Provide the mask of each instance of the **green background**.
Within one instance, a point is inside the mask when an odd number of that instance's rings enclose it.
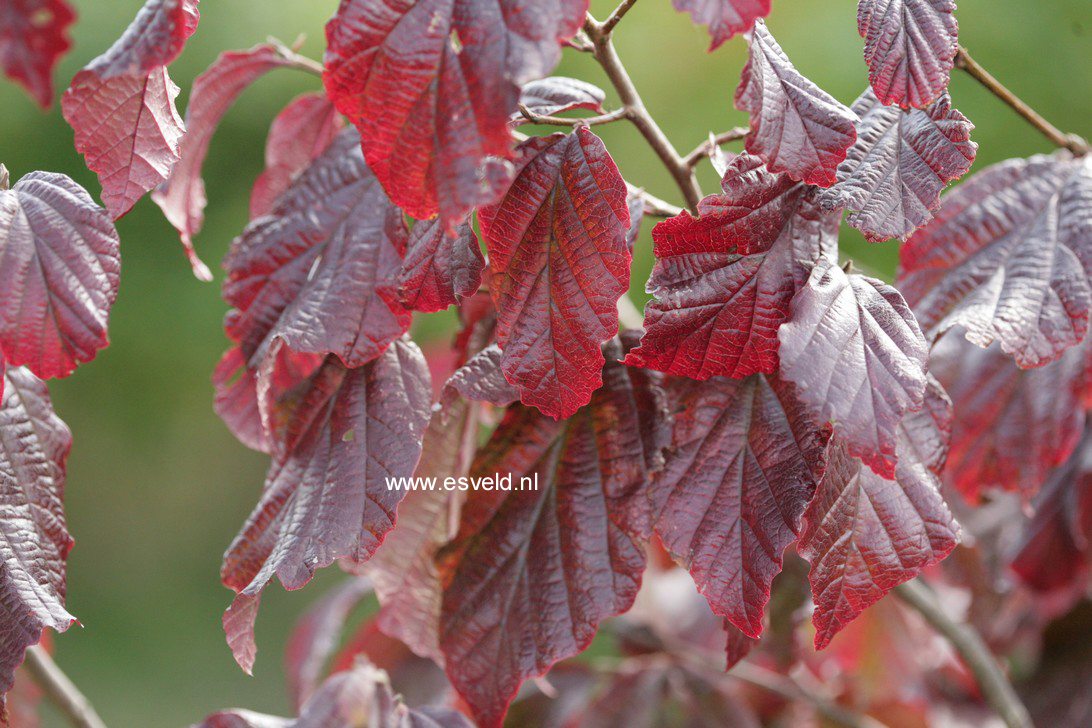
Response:
[[[57,660],[96,705],[109,726],[179,726],[198,721],[209,712],[232,705],[288,715],[280,656],[292,619],[338,577],[328,569],[305,592],[287,593],[276,583],[267,589],[258,623],[259,657],[253,679],[240,673],[224,643],[219,619],[231,596],[218,580],[220,557],[258,497],[268,459],[237,444],[211,410],[210,372],[227,343],[220,327],[225,308],[217,284],[200,283],[191,276],[175,233],[147,198],[119,223],[124,262],[120,294],[110,321],[111,346],[67,380],[50,383],[57,410],[75,432],[67,489],[67,516],[76,544],[69,561],[69,608],[84,624],[56,638]],[[962,0],[959,5],[960,40],[982,64],[1063,130],[1092,135],[1088,89],[1092,67],[1092,4],[1085,0]],[[619,27],[616,44],[650,110],[682,153],[716,132],[747,122],[730,104],[747,49],[740,37],[708,55],[708,35],[663,0],[641,0]],[[249,188],[262,166],[265,133],[276,111],[299,93],[321,87],[315,77],[285,69],[257,82],[228,113],[211,146],[204,172],[210,201],[206,224],[195,245],[221,280],[217,263],[246,222]],[[288,42],[305,33],[304,53],[321,58],[324,23],[338,3],[234,0],[202,3],[200,26],[170,70],[184,106],[191,81],[222,51],[249,47],[272,35]],[[867,83],[852,0],[775,0],[769,26],[799,71],[848,105]],[[101,187],[72,147],[72,133],[55,106],[43,114],[18,87],[0,80],[0,158],[15,179],[35,169],[66,172],[97,196]],[[1050,151],[1050,143],[974,82],[957,72],[950,86],[954,104],[976,124],[974,139],[981,145],[975,169],[1008,157]],[[74,0],[79,17],[71,32],[74,44],[55,76],[59,88],[119,36],[142,3],[138,0]],[[681,202],[672,181],[632,126],[617,124],[597,128],[627,179],[668,200]],[[852,230],[843,233],[843,255],[889,278],[897,260],[897,244],[868,245]],[[568,50],[557,73],[607,83],[590,58]],[[639,303],[651,263],[649,225],[644,225],[632,286]],[[716,190],[715,174],[703,163],[701,182],[706,193]],[[602,18],[614,3],[595,0],[592,11]],[[45,725],[64,725],[54,715]]]

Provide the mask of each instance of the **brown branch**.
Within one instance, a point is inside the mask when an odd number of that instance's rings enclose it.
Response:
[[[321,78],[324,70],[322,64],[308,57],[298,54],[295,48],[289,47],[279,40],[272,37],[268,37],[267,42],[275,47],[279,55],[290,63],[291,67],[313,74]],[[300,39],[296,42],[298,47]]]
[[[777,695],[788,700],[810,704],[826,719],[849,728],[884,728],[882,724],[867,715],[855,713],[805,688],[792,678],[748,662],[741,662],[728,671],[727,675]]]
[[[689,169],[695,168],[704,158],[712,156],[717,146],[742,139],[749,133],[749,129],[745,127],[737,127],[713,136],[700,144],[682,159]]]
[[[622,101],[627,118],[633,123],[655,152],[674,179],[692,213],[696,215],[701,193],[693,173],[647,110],[638,92],[616,52],[609,31],[614,29],[599,23],[589,14],[585,19],[584,30],[595,47],[594,54],[596,59],[603,68]],[[624,1],[615,12],[629,7]]]
[[[609,123],[627,118],[627,110],[623,108],[595,116],[579,118],[569,118],[537,114],[529,109],[525,104],[521,103],[517,106],[521,114],[527,121],[537,124],[572,127],[581,126],[594,126]]]
[[[966,49],[960,45],[955,58],[955,67],[962,69],[1014,110],[1058,147],[1064,148],[1079,156],[1086,154],[1092,149],[1087,141],[1075,134],[1066,134],[1053,125],[1001,83],[972,58]]]
[[[26,650],[24,665],[28,673],[58,710],[65,716],[70,724],[76,728],[105,728],[105,725],[88,700],[63,672],[41,646],[32,646]]]
[[[635,5],[637,0],[622,0],[612,13],[601,25],[601,33],[609,37],[615,27],[628,11]]]
[[[1033,728],[1031,718],[994,657],[977,632],[969,626],[955,621],[944,612],[925,583],[917,578],[897,586],[893,592],[907,605],[919,614],[956,649],[973,675],[986,700],[1009,728]]]
[[[676,216],[682,212],[682,209],[655,196],[642,189],[627,183],[627,187],[629,194],[638,196],[642,200],[643,206],[643,214],[647,216],[656,217],[667,218]]]

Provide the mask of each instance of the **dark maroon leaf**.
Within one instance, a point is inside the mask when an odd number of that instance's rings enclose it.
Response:
[[[838,631],[897,585],[914,577],[925,567],[942,559],[957,545],[961,531],[940,494],[937,473],[943,465],[952,405],[934,379],[926,392],[925,408],[908,414],[899,428],[898,461],[894,479],[884,478],[850,455],[844,442],[836,440],[831,445],[827,470],[806,513],[797,551],[812,564],[810,579],[816,608],[813,618],[816,630],[815,648],[824,648]]]
[[[656,263],[646,289],[655,296],[645,309],[645,333],[640,346],[627,356],[627,363],[697,379],[718,375],[741,378],[757,372],[774,372],[778,366],[778,329],[787,317],[791,298],[806,283],[812,264],[835,247],[839,216],[822,213],[809,189],[783,175],[770,175],[752,155],[741,155],[734,160],[724,182],[726,193],[705,198],[699,206],[700,218],[692,218],[688,212],[658,224],[653,230]],[[736,251],[743,247],[756,252],[743,256]]]
[[[66,377],[82,362],[90,361],[108,342],[106,321],[118,291],[120,266],[120,242],[112,221],[83,188],[65,175],[45,172],[28,173],[9,191],[0,183],[0,301],[0,348],[11,366],[25,365],[41,378]]]
[[[286,191],[270,215],[252,221],[234,243],[225,263],[228,271],[223,297],[237,309],[225,323],[230,337],[239,341],[245,358],[252,370],[268,355],[274,340],[282,340],[294,351],[305,353],[334,353],[349,367],[359,366],[375,358],[410,326],[410,312],[399,302],[397,278],[408,237],[401,212],[392,205],[364,162],[354,129],[343,132]]]
[[[1077,443],[1086,421],[1085,409],[1077,405],[1088,385],[1089,343],[1068,349],[1057,361],[1036,369],[1021,370],[995,345],[983,350],[952,333],[941,338],[934,348],[930,360],[930,370],[943,383],[955,404],[952,445],[944,478],[972,501],[990,487],[1019,492],[1028,499],[1042,487],[1050,471],[1068,457]]]
[[[266,143],[265,154],[266,168],[255,182],[250,201],[250,218],[254,219],[271,211],[277,199],[288,187],[295,176],[299,173],[333,141],[342,126],[342,118],[330,101],[322,93],[307,93],[298,97],[281,111],[273,121]]]
[[[379,358],[362,367],[348,370],[332,355],[306,382],[280,399],[272,415],[274,457],[260,501],[225,556],[221,580],[238,594],[223,619],[229,642],[240,665],[249,673],[254,660],[253,623],[261,590],[275,575],[287,589],[303,588],[317,569],[343,558],[360,564],[369,558],[394,523],[396,507],[405,491],[388,488],[387,479],[411,476],[421,452],[421,438],[429,417],[431,394],[428,369],[420,350],[409,340],[396,340]]]
[[[934,338],[955,325],[964,326],[969,341],[983,347],[998,339],[1004,352],[1013,355],[1021,367],[1041,366],[1085,338],[1092,299],[1092,245],[1092,157],[1074,158],[1065,153],[1004,161],[981,172],[946,196],[933,221],[915,234],[901,250],[899,285],[916,312],[923,328]]]
[[[750,113],[750,132],[746,138],[746,151],[763,159],[772,173],[784,172],[794,179],[826,187],[835,183],[837,168],[856,139],[856,114],[797,72],[762,21],[757,20],[750,34],[750,54],[735,95],[735,107]]]
[[[392,689],[387,673],[366,662],[360,661],[351,670],[337,673],[329,677],[301,709],[298,719],[281,718],[238,709],[224,711],[208,716],[198,728],[474,728],[464,716],[450,709],[430,707],[419,709],[409,709]]]
[[[724,628],[726,635],[725,653],[726,659],[726,670],[729,670],[746,658],[759,643],[757,638],[751,637],[733,625],[729,620],[724,619]]]
[[[857,140],[838,170],[838,182],[820,196],[824,207],[852,209],[847,222],[862,231],[868,240],[875,242],[895,237],[906,240],[916,228],[929,221],[940,202],[940,193],[946,183],[965,174],[975,158],[977,144],[969,140],[972,123],[952,107],[946,92],[925,109],[905,111],[880,104],[870,89],[866,89],[851,108],[860,118]]]
[[[594,393],[591,403],[565,421],[555,421],[532,408],[514,404],[471,466],[471,478],[511,477],[512,490],[485,490],[469,493],[457,536],[439,555],[444,584],[440,638],[449,677],[485,728],[499,727],[509,703],[524,679],[544,673],[555,661],[582,651],[591,641],[601,620],[627,610],[635,597],[645,563],[644,549],[633,536],[644,528],[634,504],[644,493],[649,471],[658,465],[659,449],[665,442],[663,403],[657,399],[654,380],[617,362],[623,349],[616,342],[607,345],[608,361],[603,373],[604,386]]]
[[[501,370],[502,353],[499,347],[494,344],[478,353],[457,370],[445,385],[469,400],[488,402],[499,407],[505,407],[519,400],[519,391],[506,381]]]
[[[179,149],[180,161],[172,167],[168,178],[152,192],[152,199],[163,211],[169,222],[178,230],[196,276],[202,280],[211,280],[211,273],[193,250],[192,238],[203,226],[206,201],[205,187],[201,172],[210,141],[223,115],[239,95],[256,80],[274,68],[291,64],[273,45],[262,44],[245,51],[226,52],[220,55],[213,65],[195,80],[189,99],[185,119],[186,132]]]
[[[640,235],[641,226],[644,216],[644,202],[638,190],[627,188],[627,205],[629,212],[629,226],[626,237],[627,247],[632,256],[636,242]]]
[[[166,67],[181,51],[186,40],[196,29],[199,16],[196,0],[147,0],[135,19],[113,46],[78,73],[62,97],[62,113],[75,132],[75,146],[102,184],[104,205],[114,219],[121,217],[147,192],[165,180],[180,157],[180,142],[185,129],[173,103],[179,89],[168,77]]]
[[[821,421],[832,421],[835,434],[844,442],[848,450],[884,478],[895,477],[896,429],[904,413],[921,408],[926,382],[927,346],[913,315],[898,291],[878,280],[855,274],[847,275],[838,266],[825,259],[817,263],[807,284],[793,298],[789,319],[779,329],[781,376],[797,385],[799,397]]]
[[[64,0],[0,0],[0,67],[6,76],[21,84],[41,107],[48,108],[53,103],[53,70],[60,57],[66,53],[71,44],[66,32],[77,16]]]
[[[360,131],[368,163],[392,200],[414,218],[427,219],[438,213],[444,225],[452,228],[477,206],[495,201],[507,185],[508,168],[500,159],[512,156],[508,119],[517,107],[521,84],[546,75],[560,59],[560,42],[575,34],[583,22],[589,0],[498,0],[442,0],[377,2],[373,0],[344,0],[328,25],[324,80],[329,97]]]
[[[314,693],[321,681],[323,669],[328,660],[337,650],[344,625],[350,614],[372,590],[371,582],[362,576],[344,582],[310,607],[297,622],[286,644],[284,659],[285,672],[289,690],[294,706],[299,710]]]
[[[555,115],[567,111],[583,109],[599,112],[603,111],[602,105],[605,99],[605,94],[600,88],[579,79],[556,76],[530,81],[524,84],[518,102],[534,113],[545,116]],[[516,125],[528,123],[527,119],[518,111],[511,116],[511,122]]]
[[[461,223],[451,235],[438,218],[416,222],[411,232],[406,255],[399,280],[402,300],[410,309],[426,312],[435,312],[460,303],[462,299],[475,293],[480,288],[485,261],[482,255],[478,239],[469,223]]]
[[[488,249],[492,275],[490,287],[498,312],[497,340],[504,352],[501,363],[506,378],[520,389],[523,403],[535,406],[551,417],[566,418],[587,403],[600,384],[603,359],[600,347],[618,331],[617,301],[628,289],[631,256],[625,242],[631,219],[626,201],[626,186],[601,140],[584,126],[571,133],[531,138],[520,146],[519,171],[509,190],[497,204],[479,210],[480,228]]]
[[[45,384],[24,368],[9,367],[5,372],[0,419],[0,500],[4,505],[0,518],[0,697],[13,686],[15,668],[23,661],[25,649],[39,642],[45,627],[62,633],[77,621],[65,608],[66,577],[65,562],[73,542],[66,528],[63,506],[65,464],[71,445],[71,432],[54,413]]]
[[[869,76],[871,87],[882,104],[906,107],[925,107],[936,99],[947,87],[957,50],[957,23],[953,13],[956,7],[955,0],[858,0],[858,31],[865,40],[864,57],[870,71]]]
[[[757,374],[740,381],[718,377],[701,383],[670,379],[675,422],[671,448],[663,470],[656,476],[649,491],[655,519],[655,530],[670,553],[689,571],[715,613],[724,617],[751,638],[759,635],[773,577],[781,571],[783,550],[796,539],[800,517],[811,498],[823,469],[823,454],[827,439],[796,399],[792,387]]]
[[[710,51],[714,50],[735,34],[749,30],[756,19],[764,17],[770,13],[771,0],[673,0],[673,5],[677,10],[691,13],[694,24],[707,25],[712,37]]]
[[[1079,445],[1068,460],[1052,472],[1037,501],[1035,514],[1027,527],[1011,564],[1013,570],[1023,582],[1037,590],[1047,592],[1080,584],[1092,565],[1092,439],[1087,431]]]

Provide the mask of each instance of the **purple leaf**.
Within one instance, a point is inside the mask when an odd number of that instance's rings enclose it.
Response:
[[[997,339],[1004,352],[1013,355],[1020,367],[1040,366],[1059,357],[1063,351],[1085,338],[1092,299],[1092,244],[1092,157],[1076,158],[1060,151],[1054,155],[1008,160],[980,172],[946,196],[933,221],[914,235],[901,250],[899,284],[927,333],[934,338],[956,325],[965,327],[967,340],[984,347]]]
[[[605,94],[600,88],[579,79],[554,76],[527,82],[521,88],[519,103],[528,108],[533,113],[544,116],[550,116],[577,109],[585,109],[602,113]],[[517,126],[530,122],[518,111],[511,116],[511,122]]]
[[[850,224],[863,232],[866,239],[875,242],[895,237],[905,240],[920,226],[929,221],[940,202],[940,193],[946,183],[958,178],[967,172],[975,158],[977,145],[970,140],[971,123],[950,105],[950,99],[946,93],[925,109],[904,111],[880,104],[869,88],[854,103],[852,109],[860,118],[857,140],[838,170],[838,182],[820,196],[825,208],[845,208],[853,211],[847,219]]]
[[[953,13],[956,7],[955,0],[858,0],[858,31],[865,40],[864,57],[869,69],[871,87],[882,104],[906,107],[925,107],[935,100],[947,87],[957,50],[957,23]]]
[[[601,383],[602,345],[618,331],[617,300],[628,290],[631,256],[625,241],[630,222],[625,183],[600,139],[583,126],[572,133],[530,138],[520,146],[519,171],[509,190],[497,204],[479,210],[480,226],[489,254],[492,275],[490,288],[498,313],[497,340],[504,353],[501,363],[506,378],[520,389],[523,403],[534,406],[552,417],[565,418],[587,403]]]
[[[469,223],[457,225],[453,234],[448,232],[438,218],[416,222],[410,234],[406,255],[399,280],[402,301],[409,308],[424,312],[435,312],[460,303],[463,298],[473,295],[480,288],[485,262],[478,239]]]
[[[49,108],[53,101],[53,73],[55,65],[72,45],[66,31],[76,18],[75,13],[64,0],[0,0],[0,67],[5,75],[21,84],[41,107]]]
[[[494,344],[484,349],[469,360],[452,375],[445,387],[453,390],[469,400],[487,402],[499,407],[505,407],[519,400],[519,391],[505,380],[501,367],[503,352]]]
[[[928,349],[914,316],[897,290],[877,280],[854,274],[848,276],[836,265],[824,259],[816,265],[806,286],[793,298],[789,320],[779,328],[781,376],[797,385],[799,397],[821,421],[832,421],[835,433],[851,453],[885,478],[895,477],[897,426],[905,413],[921,408],[926,384],[925,373]]]
[[[738,33],[750,30],[756,19],[764,17],[770,13],[771,0],[672,0],[675,9],[681,12],[689,12],[695,24],[708,25],[711,38],[710,52]]]
[[[751,113],[750,132],[746,138],[746,150],[764,160],[771,172],[784,172],[796,180],[827,187],[835,183],[837,168],[856,139],[856,114],[797,72],[762,21],[757,20],[750,34],[750,54],[735,95],[735,107]]]
[[[65,175],[45,172],[28,173],[9,191],[0,186],[0,291],[0,348],[11,366],[25,365],[41,378],[67,377],[79,364],[93,359],[98,350],[108,345],[107,319],[118,291],[120,268],[120,242],[112,221],[83,188]]]

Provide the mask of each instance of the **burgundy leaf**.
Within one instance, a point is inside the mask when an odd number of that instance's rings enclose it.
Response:
[[[513,696],[524,679],[544,673],[555,661],[582,651],[590,643],[602,619],[627,610],[635,597],[645,563],[644,549],[633,536],[644,527],[637,522],[629,505],[641,497],[664,441],[662,402],[656,410],[655,382],[618,362],[623,348],[612,342],[607,348],[609,360],[603,372],[604,386],[594,393],[591,403],[565,421],[556,421],[529,407],[514,404],[471,466],[471,477],[510,476],[513,489],[472,491],[466,503],[457,537],[439,554],[444,583],[440,638],[449,677],[485,728],[498,727]]]
[[[709,196],[699,204],[700,218],[692,218],[688,212],[658,224],[653,230],[656,263],[646,289],[655,296],[645,309],[645,336],[626,362],[700,380],[719,375],[741,378],[757,372],[774,372],[778,366],[778,328],[786,320],[793,295],[806,283],[812,264],[835,247],[839,216],[821,212],[810,189],[782,175],[771,175],[760,167],[739,177],[734,173],[758,160],[748,154],[736,157],[725,179],[726,194]],[[737,251],[743,246],[758,252],[741,256]],[[736,180],[748,182],[742,189],[734,189]]]
[[[726,659],[726,670],[730,670],[748,656],[753,649],[759,644],[759,640],[748,635],[733,625],[729,620],[724,619],[724,628],[726,635],[725,653]]]
[[[273,121],[266,141],[265,154],[266,168],[255,182],[250,201],[250,218],[254,219],[268,213],[273,207],[277,199],[288,187],[295,176],[299,173],[331,143],[342,127],[342,117],[323,93],[307,93],[298,97],[281,111]]]
[[[467,399],[475,401],[485,401],[499,407],[505,407],[519,400],[519,391],[504,378],[501,366],[503,355],[499,347],[494,344],[484,349],[473,357],[453,374],[446,385]]]
[[[5,372],[0,419],[0,500],[4,505],[0,518],[0,697],[13,686],[15,668],[23,661],[26,648],[38,643],[46,627],[62,633],[77,621],[65,608],[66,577],[65,562],[73,541],[66,528],[63,506],[65,463],[71,444],[71,432],[54,413],[45,384],[24,368],[9,367]]]
[[[319,569],[342,557],[360,564],[369,558],[394,523],[396,506],[405,492],[387,487],[387,479],[411,476],[421,452],[421,438],[429,417],[431,389],[426,361],[417,346],[404,338],[391,345],[379,358],[362,367],[348,370],[332,356],[305,382],[282,398],[270,419],[274,422],[274,457],[260,501],[225,556],[221,580],[238,594],[223,620],[236,660],[249,673],[254,659],[253,623],[261,590],[276,575],[287,590],[302,588]]]
[[[850,208],[849,223],[863,232],[866,239],[875,242],[895,237],[906,240],[915,229],[929,221],[940,202],[940,193],[946,183],[965,174],[975,158],[977,144],[969,140],[972,123],[952,107],[946,92],[925,109],[905,111],[880,104],[870,89],[866,89],[851,108],[860,118],[857,140],[838,170],[838,182],[820,196],[824,207]]]
[[[351,670],[337,673],[329,677],[301,709],[298,719],[281,718],[238,709],[223,711],[209,716],[197,728],[473,728],[472,724],[462,715],[450,709],[429,707],[411,710],[392,689],[388,674],[361,660]]]
[[[180,53],[187,38],[195,31],[198,20],[197,0],[147,0],[135,19],[114,45],[78,73],[62,97],[62,113],[75,132],[75,146],[102,184],[104,205],[114,219],[121,217],[147,192],[165,180],[180,157],[180,142],[184,132],[184,125],[173,103],[179,90],[167,75],[166,67]]]
[[[898,291],[878,280],[854,274],[847,276],[838,266],[825,259],[816,265],[807,284],[793,299],[789,320],[779,329],[781,376],[797,385],[799,397],[821,421],[833,421],[835,434],[844,442],[850,454],[860,458],[878,474],[888,479],[895,476],[897,426],[905,413],[922,407],[926,380],[927,345],[913,315]]]
[[[944,428],[951,406],[935,382],[928,389],[929,406],[907,415],[899,430],[898,463],[894,479],[883,478],[850,455],[844,442],[837,440],[830,446],[828,468],[806,513],[797,551],[812,564],[810,579],[816,608],[813,618],[816,630],[815,647],[821,650],[838,631],[894,587],[918,574],[923,568],[944,558],[958,542],[961,531],[940,494],[937,472],[943,461]]]
[[[439,218],[417,222],[411,231],[406,255],[399,280],[402,300],[410,309],[426,312],[435,312],[460,303],[462,299],[475,293],[480,288],[485,261],[482,255],[478,239],[469,223],[458,224],[453,234],[449,234]]]
[[[33,171],[22,178],[10,191],[0,186],[0,292],[0,348],[11,366],[25,365],[41,378],[66,377],[82,362],[90,361],[108,343],[107,318],[118,291],[120,267],[120,242],[112,221],[83,188],[65,175]]]
[[[1057,360],[1040,368],[1021,371],[996,345],[984,350],[950,333],[941,339],[933,349],[930,360],[930,370],[943,383],[955,404],[952,446],[944,474],[947,481],[972,501],[990,487],[1016,491],[1028,499],[1041,488],[1053,468],[1065,461],[1077,444],[1086,421],[1085,409],[1077,405],[1088,386],[1089,342],[1069,349]]]
[[[427,0],[418,3],[411,0],[343,0],[328,26],[324,81],[329,97],[360,131],[368,163],[390,197],[412,217],[425,220],[438,212],[445,227],[455,226],[474,208],[495,200],[507,185],[508,167],[500,160],[512,156],[508,117],[516,110],[522,83],[546,75],[560,59],[560,42],[575,34],[583,22],[589,0]]]
[[[934,220],[912,237],[901,251],[899,284],[927,332],[934,338],[955,325],[964,326],[969,341],[984,347],[995,341],[1023,367],[1042,366],[1085,338],[1092,299],[1092,244],[1092,157],[1074,158],[1063,152],[1053,155],[1009,160],[985,169],[947,195]]]
[[[64,0],[0,0],[0,68],[8,77],[22,85],[40,106],[47,109],[53,103],[53,69],[60,58],[70,48],[71,42],[65,33],[77,16]]]
[[[826,187],[835,183],[837,168],[856,139],[856,114],[797,72],[762,21],[757,20],[750,34],[750,54],[735,95],[735,107],[750,113],[750,132],[746,138],[746,150],[764,160],[771,172],[785,172],[794,179]]]
[[[882,104],[906,107],[924,107],[931,103],[946,89],[958,48],[957,37],[958,25],[953,13],[957,5],[954,0],[858,0],[858,31],[865,40],[864,57],[870,71],[869,76],[871,87]]]
[[[644,216],[644,202],[638,190],[627,187],[627,205],[629,212],[629,226],[626,237],[627,248],[630,252],[632,257],[635,245],[640,235],[641,227]]]
[[[261,76],[275,68],[292,65],[273,45],[262,44],[245,51],[226,52],[220,55],[213,65],[195,80],[186,111],[185,124],[187,131],[179,148],[180,160],[172,169],[166,181],[153,191],[152,199],[163,211],[169,222],[178,230],[196,276],[202,280],[211,280],[211,273],[194,252],[192,238],[203,226],[206,201],[205,187],[201,172],[210,141],[223,115],[242,92]]]
[[[313,694],[321,681],[323,668],[330,657],[336,652],[340,642],[341,633],[350,614],[373,590],[368,578],[358,577],[344,582],[310,607],[296,623],[285,647],[284,666],[289,690],[294,706],[299,710]]]
[[[708,26],[712,37],[710,51],[714,50],[737,33],[750,30],[756,19],[764,17],[770,13],[771,0],[672,0],[674,7],[681,12],[690,12],[694,23]]]
[[[518,102],[537,115],[549,116],[577,109],[585,109],[602,113],[605,93],[598,87],[579,79],[556,76],[532,80],[523,85]],[[518,112],[511,115],[511,122],[516,125],[529,123],[522,113]]]
[[[270,215],[252,221],[234,243],[225,263],[228,271],[223,297],[237,309],[225,323],[230,337],[239,341],[245,358],[252,370],[268,355],[275,340],[282,340],[294,351],[305,353],[334,353],[349,367],[357,367],[375,358],[410,326],[410,312],[399,302],[397,278],[408,237],[401,212],[392,205],[364,163],[356,133],[350,129],[342,133],[286,191]]]
[[[762,629],[762,619],[773,579],[781,570],[783,552],[796,538],[800,517],[811,498],[823,469],[823,455],[827,438],[796,399],[792,387],[758,374],[740,381],[718,377],[701,383],[671,379],[672,409],[676,413],[672,444],[664,468],[655,478],[649,492],[655,516],[655,529],[667,550],[688,570],[713,609],[749,637],[757,637]]]
[[[498,312],[497,340],[504,352],[501,363],[506,378],[520,389],[522,401],[557,419],[567,417],[589,401],[592,392],[600,386],[603,356],[599,347],[618,332],[617,300],[628,290],[631,257],[625,241],[630,221],[625,184],[601,140],[584,126],[571,133],[531,138],[520,146],[519,171],[508,192],[494,205],[479,210],[480,227],[489,252],[492,276],[490,287]]]

